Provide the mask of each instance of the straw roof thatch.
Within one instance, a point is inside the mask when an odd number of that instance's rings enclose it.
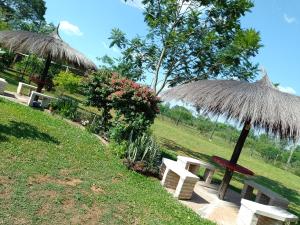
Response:
[[[223,115],[228,119],[235,119],[242,123],[250,120],[253,126],[260,129],[265,129],[267,133],[272,133],[282,138],[287,138],[296,141],[300,139],[300,97],[282,92],[273,86],[267,75],[258,81],[251,83],[245,81],[227,80],[203,80],[189,83],[170,89],[165,92],[161,96],[163,100],[181,100],[192,104],[207,114],[210,113],[216,115]]]
[[[83,54],[71,47],[61,39],[58,33],[58,27],[53,33],[48,35],[44,34],[25,31],[0,31],[0,45],[13,51],[16,51],[24,53],[35,54],[40,57],[47,58],[50,54],[52,60],[56,61],[67,62],[81,68],[88,69],[96,69],[96,65],[90,60],[83,55]]]

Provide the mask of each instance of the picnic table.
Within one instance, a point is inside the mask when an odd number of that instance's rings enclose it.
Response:
[[[234,164],[230,162],[231,161],[225,159],[221,157],[215,156],[213,156],[212,159],[213,161],[222,167],[228,169],[233,172],[237,172],[241,174],[253,176],[255,174],[252,171],[238,164]]]

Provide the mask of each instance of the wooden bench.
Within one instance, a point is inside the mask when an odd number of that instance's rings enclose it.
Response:
[[[169,188],[175,190],[174,197],[178,198],[179,199],[191,199],[193,193],[194,187],[196,183],[199,179],[197,176],[186,170],[181,166],[176,163],[178,162],[168,159],[164,158],[161,167],[161,174],[163,174],[162,178],[161,183],[164,187]]]
[[[297,223],[298,219],[298,217],[281,208],[275,206],[265,205],[254,202],[245,199],[241,199],[241,206],[238,214],[237,221],[237,225],[280,225],[293,223]]]
[[[33,91],[32,90],[30,97],[28,101],[28,106],[34,106],[34,102],[36,102],[36,100],[35,100],[38,95],[40,101],[41,98],[41,103],[40,107],[45,108],[47,108],[49,106],[50,102],[52,99],[56,99],[56,98],[43,94]]]
[[[1,78],[0,79],[0,94],[4,94],[4,91],[7,84],[7,81],[5,79]]]
[[[38,88],[35,86],[31,85],[21,82],[19,82],[17,89],[17,93],[18,95],[22,95],[22,91],[23,87],[25,87],[29,88],[30,92],[29,93],[29,97],[31,94],[31,92],[36,90]]]
[[[280,207],[284,209],[288,208],[289,201],[285,198],[280,195],[261,185],[251,180],[245,180],[243,189],[241,194],[242,198],[247,199],[251,199],[254,194],[253,195],[253,190],[257,188],[257,193],[256,197],[255,202],[267,205],[271,205]]]
[[[212,165],[206,162],[192,158],[183,156],[178,156],[177,158],[177,162],[181,165],[187,170],[196,175],[197,175],[198,172],[200,167],[206,168],[205,169],[205,170],[203,178],[205,182],[205,183],[210,184],[214,173],[215,173],[216,169],[215,166]]]

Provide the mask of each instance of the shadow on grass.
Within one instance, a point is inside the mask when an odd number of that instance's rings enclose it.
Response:
[[[300,205],[300,197],[299,193],[295,190],[291,189],[287,187],[282,183],[277,181],[275,181],[263,176],[256,176],[256,180],[262,185],[268,188],[273,190],[275,192],[286,197],[292,202],[297,203],[295,204]],[[296,180],[295,182],[297,182]]]
[[[1,72],[0,76],[5,79],[8,83],[14,85],[18,85],[19,82],[18,77],[7,71],[1,71]]]
[[[27,123],[21,122],[11,121],[6,125],[0,124],[0,142],[4,142],[9,140],[7,136],[13,136],[17,138],[31,139],[36,140],[40,140],[46,142],[51,142],[59,145],[59,141],[49,135],[49,134],[42,132],[39,131],[38,128]]]
[[[208,162],[212,162],[211,160],[211,156],[209,155],[198,152],[196,152],[192,150],[182,146],[178,144],[174,141],[168,139],[162,138],[161,137],[160,142],[163,148],[165,148],[171,151],[176,153],[177,156],[179,151],[190,157],[196,158],[197,159],[201,159]],[[169,154],[174,160],[174,157],[172,153],[169,153]]]

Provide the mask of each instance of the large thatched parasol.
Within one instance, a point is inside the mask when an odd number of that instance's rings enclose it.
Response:
[[[49,68],[52,60],[58,62],[66,62],[80,68],[87,69],[96,69],[96,65],[92,61],[87,58],[81,53],[73,48],[63,41],[59,35],[58,31],[59,25],[53,33],[48,35],[44,34],[25,31],[0,31],[0,45],[13,51],[24,53],[34,54],[42,58],[46,58],[45,66],[43,72],[41,76],[41,81],[39,86],[38,84],[38,91],[42,90],[44,83],[47,77]]]
[[[181,100],[190,103],[194,105],[205,113],[217,115],[222,115],[230,119],[235,119],[244,126],[230,160],[230,163],[237,164],[238,159],[251,127],[263,129],[268,133],[275,135],[281,138],[286,138],[295,141],[299,140],[300,136],[300,97],[282,92],[273,86],[273,85],[266,74],[261,80],[251,83],[245,81],[227,80],[205,80],[188,83],[171,89],[162,94],[162,100]],[[219,190],[219,198],[223,199],[227,190],[228,186],[234,172],[227,169]]]

